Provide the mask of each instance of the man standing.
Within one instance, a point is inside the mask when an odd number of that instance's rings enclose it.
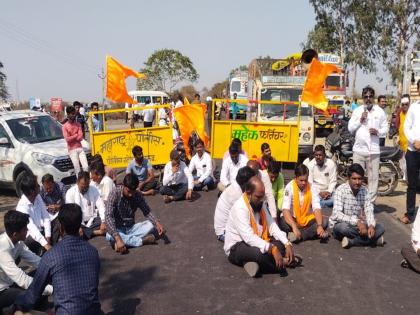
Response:
[[[16,308],[26,312],[32,309],[36,301],[41,295],[50,280],[54,286],[54,298],[55,314],[81,314],[98,315],[103,314],[101,310],[98,294],[98,289],[100,262],[98,251],[91,245],[79,237],[79,231],[82,220],[82,212],[79,206],[74,204],[65,204],[59,213],[58,217],[60,224],[60,229],[62,240],[50,251],[43,256],[39,264],[37,271],[31,284],[25,294],[18,297],[15,303]]]
[[[144,159],[143,151],[142,147],[138,146],[134,146],[132,151],[134,158],[129,164],[126,170],[126,174],[134,174],[138,179],[139,185],[137,189],[144,195],[154,195],[155,191],[154,190],[157,185],[154,175],[153,169],[151,163],[145,157]]]
[[[88,171],[88,164],[86,156],[81,143],[83,136],[82,130],[80,124],[75,121],[76,109],[72,106],[68,106],[66,109],[67,117],[67,121],[62,128],[64,137],[67,143],[68,152],[71,160],[73,164],[76,176],[80,173],[80,162],[84,171]]]
[[[13,210],[9,210],[4,217],[4,224],[6,232],[0,235],[0,312],[2,315],[2,309],[13,304],[16,298],[26,290],[32,282],[32,277],[24,272],[22,269],[17,266],[16,261],[22,260],[33,268],[37,268],[41,259],[29,250],[24,243],[28,229],[29,219],[29,215]],[[46,285],[43,295],[51,295],[53,290],[52,285]]]
[[[340,241],[343,248],[348,248],[352,246],[359,246],[378,245],[382,246],[385,242],[383,237],[384,231],[382,225],[376,223],[374,216],[374,209],[365,186],[362,185],[364,174],[364,169],[358,164],[352,164],[348,171],[348,182],[341,185],[336,190],[334,200],[335,198],[333,212],[330,218],[330,224],[333,228],[333,236]]]
[[[380,155],[379,137],[385,137],[388,131],[388,126],[386,114],[384,112],[379,106],[373,104],[374,100],[374,90],[369,85],[362,90],[362,95],[365,105],[361,106],[354,110],[348,125],[349,132],[355,135],[355,142],[353,146],[353,162],[361,165],[367,172],[369,193],[371,201],[374,205],[377,196]]]
[[[76,111],[75,120],[75,121],[81,125],[82,132],[83,136],[84,139],[85,137],[85,122],[84,109],[83,104],[77,101],[75,101],[74,100],[73,105]]]
[[[40,188],[37,179],[34,175],[30,175],[22,179],[21,186],[22,195],[17,205],[16,210],[29,215],[28,232],[27,238],[24,243],[29,247],[29,249],[39,256],[43,254],[43,252],[51,249],[51,223],[49,214],[43,201],[39,193]]]
[[[105,206],[99,192],[95,187],[90,185],[90,177],[88,172],[80,172],[77,180],[77,184],[69,189],[66,194],[66,203],[76,204],[81,207],[83,217],[80,234],[86,239],[90,239],[94,236],[104,236],[106,231],[105,218]]]
[[[148,128],[153,126],[153,122],[155,118],[155,108],[152,108],[151,102],[150,99],[146,99],[145,104],[145,106],[143,110],[143,124],[144,128]]]
[[[229,157],[223,160],[221,172],[220,177],[220,181],[218,184],[218,188],[221,192],[227,187],[235,180],[237,173],[239,169],[245,166],[249,159],[244,155],[240,153],[240,147],[236,143],[232,143],[229,148]]]
[[[333,193],[336,187],[337,183],[337,177],[336,166],[335,162],[330,159],[326,159],[325,147],[322,145],[317,145],[314,150],[314,158],[309,162],[307,166],[309,170],[309,176],[308,180],[315,188],[319,193],[320,200],[320,204],[321,208],[331,208],[333,205]]]
[[[407,112],[404,124],[404,132],[408,142],[408,150],[406,154],[407,174],[408,183],[407,187],[406,208],[406,214],[399,220],[406,224],[413,222],[416,217],[416,210],[415,205],[417,184],[419,180],[420,164],[420,100],[411,105]],[[420,79],[417,83],[417,89],[420,94]]]
[[[191,104],[201,104],[200,96],[199,94],[195,94],[194,97],[194,99]]]
[[[386,116],[386,109],[387,103],[386,96],[384,95],[379,95],[377,101],[378,99],[378,105],[384,112]],[[380,137],[380,147],[381,147],[385,146],[385,142],[386,136],[382,137]]]
[[[257,174],[251,167],[246,166],[238,170],[237,174],[236,179],[231,185],[224,190],[218,199],[215,210],[214,219],[214,227],[217,238],[219,241],[224,242],[225,236],[226,224],[228,220],[230,211],[233,205],[241,196],[245,191],[245,185],[249,180],[249,179]]]
[[[195,170],[197,172],[193,175],[194,181],[194,190],[198,191],[203,190],[207,191],[213,188],[214,184],[213,173],[212,160],[210,154],[204,150],[204,144],[202,140],[198,139],[194,145],[196,154],[192,158],[189,165],[189,169],[192,175]]]
[[[398,129],[399,137],[399,146],[403,153],[403,155],[400,160],[400,164],[403,175],[403,180],[406,181],[407,179],[407,168],[405,156],[407,154],[408,146],[408,140],[404,132],[404,125],[408,110],[410,106],[410,98],[408,94],[402,95],[400,110],[397,111],[396,128]]]
[[[228,221],[226,227],[226,233],[224,249],[229,261],[233,264],[243,267],[250,277],[255,277],[260,270],[263,273],[274,273],[282,271],[287,266],[294,267],[302,261],[296,261],[293,251],[292,245],[287,238],[285,233],[281,231],[268,212],[263,205],[265,196],[264,186],[260,179],[256,177],[252,177],[245,186],[245,192],[239,200],[235,203],[230,212]]]
[[[64,185],[60,182],[55,182],[53,177],[51,174],[47,174],[42,177],[41,181],[42,185],[40,191],[40,195],[43,201],[50,216],[52,235],[51,240],[51,244],[54,245],[58,242],[59,238],[59,223],[57,217],[58,213],[65,202],[65,189]]]
[[[286,185],[284,194],[282,210],[283,217],[279,221],[279,225],[281,229],[289,234],[289,239],[293,241],[303,241],[318,238],[325,241],[329,236],[326,230],[328,223],[328,219],[323,218],[319,200],[319,192],[308,182],[309,170],[305,165],[301,164],[296,167],[295,172],[295,178]]]
[[[107,231],[106,238],[114,248],[116,252],[123,254],[127,253],[127,247],[139,247],[143,245],[151,244],[155,243],[156,238],[164,235],[165,229],[152,213],[148,205],[145,201],[141,193],[137,190],[138,184],[138,180],[136,176],[132,174],[127,174],[123,181],[123,186],[118,186],[110,195],[106,210],[106,219]],[[139,208],[148,220],[141,222],[135,223],[135,213]]]
[[[92,117],[92,124],[93,130],[94,132],[98,132],[103,131],[103,114],[93,114]],[[91,111],[93,112],[97,112],[99,109],[99,104],[96,102],[92,102],[91,105]]]
[[[166,164],[164,168],[164,172],[162,182],[162,186],[160,189],[160,194],[163,195],[164,201],[166,203],[187,199],[188,200],[192,200],[193,182],[193,178],[191,173],[185,163],[180,158],[180,153],[175,149],[170,152],[170,161]]]
[[[237,101],[237,93],[234,93],[233,96],[233,100],[230,102],[229,111],[232,115],[232,120],[236,120],[237,114],[239,110],[238,104]]]

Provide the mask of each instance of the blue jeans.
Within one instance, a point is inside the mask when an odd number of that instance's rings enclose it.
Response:
[[[204,181],[198,184],[194,185],[194,191],[201,191],[205,185],[208,189],[212,189],[213,188],[215,184],[214,180],[212,176],[210,176],[206,178],[205,177]],[[198,180],[199,178],[198,176],[194,176],[194,180]]]
[[[131,228],[122,227],[116,229],[125,245],[129,247],[138,247],[142,246],[142,238],[148,234],[152,231],[154,227],[152,223],[148,220],[134,224]],[[110,242],[115,242],[114,237],[107,232],[106,239]]]
[[[334,200],[332,195],[329,199],[320,199],[320,204],[321,208],[332,208],[334,203]]]
[[[375,245],[378,239],[384,234],[385,230],[381,224],[376,224],[374,237],[370,240],[367,236],[361,237],[358,230],[357,226],[352,225],[346,222],[341,222],[335,224],[333,228],[333,234],[335,238],[341,241],[345,237],[349,238],[350,244],[353,246],[364,246]]]

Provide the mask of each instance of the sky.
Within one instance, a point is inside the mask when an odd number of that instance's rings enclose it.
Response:
[[[154,51],[165,48],[176,49],[191,59],[200,76],[199,81],[193,85],[199,90],[227,78],[230,70],[244,64],[248,65],[256,57],[269,55],[275,59],[301,50],[301,44],[315,24],[315,16],[312,6],[305,0],[294,1],[206,0],[156,0],[152,1],[138,0],[115,1],[101,0],[74,0],[70,1],[54,0],[35,1],[31,0],[2,1],[0,20],[0,60],[4,66],[3,71],[7,76],[7,85],[13,100],[25,101],[32,97],[40,98],[43,103],[55,96],[67,101],[80,100],[85,102],[100,101],[102,97],[101,69],[105,67],[105,57],[108,53],[125,65],[138,70]],[[375,75],[364,75],[359,73],[357,84],[358,90],[367,83],[377,89],[377,94],[389,91],[389,76],[381,71]],[[135,89],[135,79],[127,79],[128,90]],[[380,83],[376,81],[377,76],[385,79]]]

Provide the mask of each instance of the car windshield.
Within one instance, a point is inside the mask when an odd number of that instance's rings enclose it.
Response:
[[[29,117],[7,120],[7,123],[13,134],[15,138],[19,141],[23,143],[38,143],[61,139],[63,139],[62,126],[50,116],[33,116]]]

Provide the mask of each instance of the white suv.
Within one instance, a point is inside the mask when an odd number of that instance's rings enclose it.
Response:
[[[0,185],[4,187],[14,188],[19,196],[21,195],[20,186],[21,179],[30,174],[35,174],[40,182],[42,176],[48,173],[52,175],[56,181],[60,181],[67,185],[74,183],[76,178],[73,165],[68,155],[67,146],[62,133],[62,125],[54,120],[51,116],[45,113],[27,110],[21,111],[0,112]],[[89,145],[84,139],[82,145],[88,157],[90,158],[90,150]]]

